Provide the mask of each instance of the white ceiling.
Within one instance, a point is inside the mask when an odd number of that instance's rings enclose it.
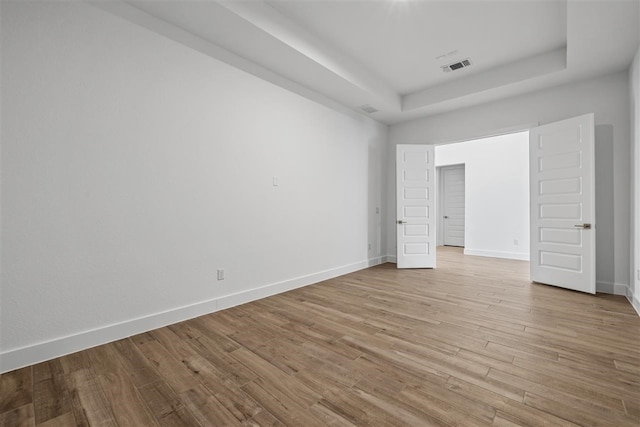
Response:
[[[566,4],[562,1],[455,1],[421,2],[399,1],[314,1],[267,0],[274,8],[332,45],[337,47],[388,82],[394,90],[403,95],[476,72],[560,48],[566,46]],[[470,57],[474,66],[461,72],[446,74],[441,71],[441,65],[455,62]],[[457,52],[441,59],[436,57],[452,52]]]
[[[287,88],[319,101],[358,111],[359,106],[367,104],[380,110],[368,116],[385,123],[393,123],[473,105],[628,68],[640,43],[640,0],[510,0],[506,1],[490,0],[278,0],[164,1],[133,0],[126,2],[110,1],[99,6],[177,41]],[[470,57],[471,67],[444,74],[440,66]]]

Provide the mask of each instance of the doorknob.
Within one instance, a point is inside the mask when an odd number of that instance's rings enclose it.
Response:
[[[397,220],[397,224],[406,224],[407,222],[403,220]]]
[[[586,229],[591,229],[591,224],[589,223],[586,223],[582,224],[578,224],[574,225],[574,227]]]
[[[448,219],[449,217],[445,215],[443,218]]]

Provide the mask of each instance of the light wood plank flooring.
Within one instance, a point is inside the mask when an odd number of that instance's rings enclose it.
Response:
[[[623,296],[590,295],[529,283],[526,262],[463,256],[460,249],[440,248],[437,270],[396,270],[393,264],[382,265],[297,290],[7,373],[0,377],[0,425],[5,426],[294,426],[298,427],[321,426],[640,426],[640,319]]]

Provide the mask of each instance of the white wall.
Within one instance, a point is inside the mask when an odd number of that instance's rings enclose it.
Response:
[[[629,70],[631,132],[631,170],[633,171],[631,200],[633,201],[631,223],[633,240],[632,245],[631,268],[630,273],[633,285],[628,296],[631,301],[640,315],[640,169],[640,56],[640,49],[639,49]]]
[[[459,143],[443,145],[435,147],[436,166],[465,164],[465,254],[474,255],[529,260],[529,163],[528,132],[520,132]]]
[[[599,291],[625,293],[629,285],[630,233],[630,164],[629,157],[630,149],[629,94],[628,73],[626,71],[565,85],[452,112],[394,125],[390,127],[388,190],[389,188],[389,210],[395,203],[395,186],[393,181],[395,164],[394,156],[396,144],[435,144],[472,139],[499,133],[503,130],[538,122],[544,124],[592,112],[595,113],[596,135],[596,219],[597,259],[596,272]],[[396,238],[392,218],[387,219],[388,239],[388,254],[394,255]]]
[[[81,2],[2,2],[2,244],[0,372],[312,282],[378,263],[379,248],[385,248],[380,214],[374,213],[384,198],[386,127],[366,118],[343,115]],[[226,269],[226,281],[216,281],[216,268]],[[271,186],[274,175],[280,186]]]

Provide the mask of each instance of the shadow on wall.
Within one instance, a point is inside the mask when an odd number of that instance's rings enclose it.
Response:
[[[375,140],[370,140],[368,150],[368,186],[367,213],[366,217],[368,221],[367,226],[367,239],[366,258],[371,262],[374,258],[378,264],[381,254],[381,250],[384,246],[382,240],[382,204],[383,196],[380,192],[382,176],[382,149],[377,146]]]
[[[611,124],[595,125],[595,182],[596,238],[596,258],[597,262],[596,279],[598,283],[613,285],[615,281],[615,253],[614,230],[614,168],[613,164],[614,156],[614,130]]]

